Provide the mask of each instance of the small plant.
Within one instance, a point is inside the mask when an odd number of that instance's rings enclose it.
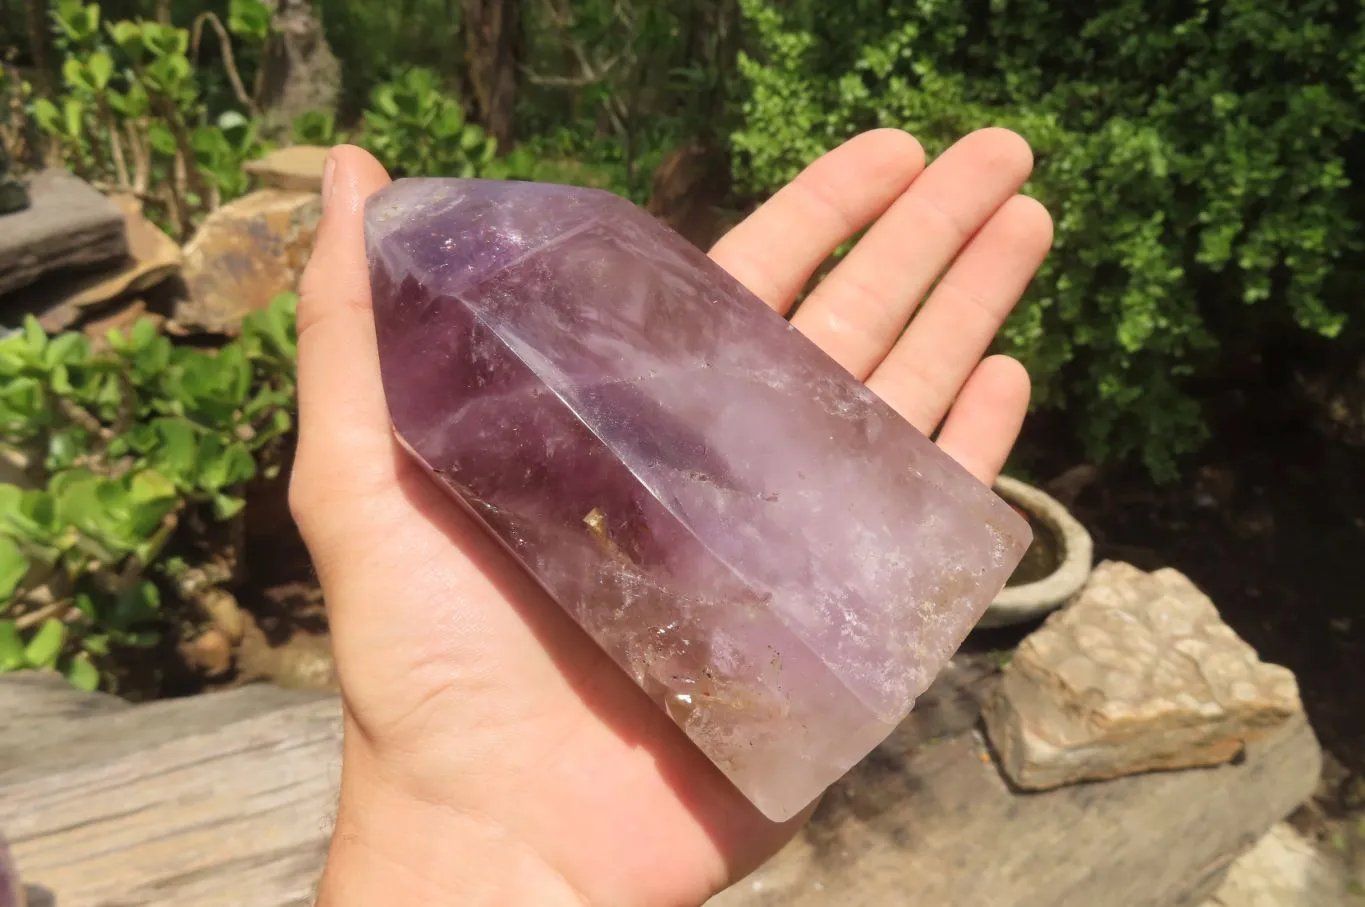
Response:
[[[187,237],[196,217],[247,189],[240,165],[263,151],[254,121],[255,105],[236,70],[228,33],[214,14],[201,14],[192,31],[157,22],[123,21],[101,23],[100,5],[61,0],[52,14],[65,56],[61,68],[64,91],[57,99],[35,98],[31,105],[31,115],[64,164],[105,190],[133,193],[155,203],[165,225],[176,237]],[[213,26],[220,41],[224,65],[242,110],[226,110],[211,120],[198,74],[191,62],[206,22]],[[268,15],[258,0],[233,0],[229,28],[244,41],[260,43],[265,40]]]
[[[27,474],[30,487],[0,483],[0,672],[31,668],[60,670],[77,686],[91,690],[101,683],[103,660],[115,650],[155,646],[168,627],[219,619],[239,560],[244,487],[253,477],[278,474],[294,403],[294,298],[283,295],[267,310],[247,317],[240,339],[214,352],[174,346],[145,319],[126,333],[111,331],[106,351],[98,352],[77,332],[48,337],[30,317],[23,330],[0,341],[0,454]]]
[[[468,121],[459,102],[443,91],[434,72],[423,68],[411,68],[391,81],[377,86],[371,94],[371,107],[365,113],[361,141],[395,176],[406,175],[470,177],[481,175],[494,161],[497,143],[478,125]]]

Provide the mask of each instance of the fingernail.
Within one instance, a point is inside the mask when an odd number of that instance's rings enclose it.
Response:
[[[323,206],[326,207],[330,199],[331,195],[335,165],[335,161],[333,155],[329,154],[325,161],[322,179],[322,185],[321,189]]]

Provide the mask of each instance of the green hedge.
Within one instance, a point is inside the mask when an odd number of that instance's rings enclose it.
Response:
[[[1050,206],[1057,224],[1056,249],[1028,298],[1006,329],[1003,348],[1024,360],[1037,382],[1037,405],[1071,410],[1090,456],[1099,460],[1140,457],[1158,479],[1174,476],[1180,454],[1199,446],[1208,430],[1189,383],[1218,369],[1220,349],[1253,347],[1272,332],[1301,330],[1337,338],[1361,298],[1349,258],[1361,248],[1361,159],[1365,42],[1360,3],[1218,0],[1155,3],[1130,0],[1076,6],[1033,0],[997,0],[989,4],[925,0],[886,14],[884,3],[742,0],[752,49],[739,66],[748,93],[734,138],[738,176],[751,190],[770,191],[795,175],[803,163],[862,129],[883,124],[909,129],[934,153],[967,131],[987,125],[1012,127],[1033,143],[1038,161],[1030,191]]]

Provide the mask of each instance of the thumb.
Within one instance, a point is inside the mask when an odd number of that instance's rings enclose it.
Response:
[[[330,152],[325,170],[323,209],[313,252],[301,279],[298,312],[298,383],[299,439],[289,497],[301,525],[314,519],[327,502],[367,482],[364,469],[392,471],[389,416],[381,383],[362,218],[366,199],[390,181],[382,166],[368,153],[354,146],[338,146]]]

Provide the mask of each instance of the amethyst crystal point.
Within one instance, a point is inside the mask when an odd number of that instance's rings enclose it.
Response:
[[[766,816],[780,821],[797,813],[889,734],[953,653],[1015,567],[1031,538],[1023,519],[727,273],[643,211],[605,191],[528,183],[411,178],[393,183],[368,201],[366,231],[384,387],[396,430],[408,448],[495,536]]]

